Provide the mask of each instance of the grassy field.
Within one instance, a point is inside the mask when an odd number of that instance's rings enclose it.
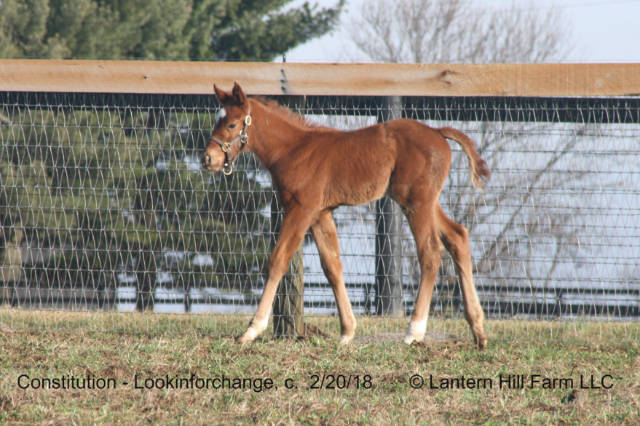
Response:
[[[431,320],[428,343],[403,346],[400,333],[407,321],[360,318],[359,338],[348,348],[337,345],[337,320],[333,318],[312,318],[308,321],[330,336],[315,335],[299,340],[273,340],[269,335],[248,346],[237,345],[231,336],[247,324],[247,318],[237,317],[29,312],[0,308],[0,423],[24,424],[115,423],[227,424],[352,423],[372,424],[549,423],[639,424],[640,418],[640,323],[489,321],[486,328],[490,341],[486,351],[475,350],[465,323],[455,320]]]

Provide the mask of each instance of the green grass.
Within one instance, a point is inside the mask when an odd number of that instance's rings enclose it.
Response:
[[[636,424],[640,418],[640,323],[489,321],[486,328],[490,341],[487,350],[476,351],[464,321],[432,319],[429,326],[439,337],[446,330],[447,338],[405,347],[398,332],[406,326],[405,320],[359,318],[358,341],[344,348],[337,344],[338,321],[333,318],[312,318],[308,320],[330,336],[314,336],[299,340],[273,340],[269,335],[248,346],[237,345],[231,337],[247,324],[247,317],[237,317],[31,312],[3,308],[0,313],[0,423],[110,423],[233,424],[251,422],[266,424],[276,423],[449,424],[553,423]],[[272,378],[275,388],[259,392],[249,389],[134,389],[134,377],[158,379],[169,377],[189,378],[192,373],[202,378]],[[17,377],[55,378],[70,375],[116,380],[116,389],[20,389]],[[445,378],[492,379],[493,389],[428,389],[429,375],[438,383]],[[348,389],[310,389],[315,375],[332,374],[351,378]],[[540,385],[529,388],[531,376],[574,380],[572,388],[545,389]],[[525,389],[499,389],[499,374],[525,374]],[[598,385],[603,375],[608,388],[580,389],[581,375],[589,385],[592,375]],[[424,389],[412,389],[408,380],[417,373],[426,380]],[[287,390],[286,383],[296,386]]]

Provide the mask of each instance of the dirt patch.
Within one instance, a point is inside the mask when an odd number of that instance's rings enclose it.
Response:
[[[316,336],[324,338],[328,338],[330,336],[329,335],[318,327],[312,324],[305,323],[304,326],[304,338],[308,338],[314,336]]]
[[[352,343],[362,345],[382,343],[392,342],[397,343],[402,343],[405,335],[401,332],[391,332],[379,333],[375,335],[359,335],[356,331],[356,335]],[[461,338],[437,330],[426,332],[424,341],[418,344],[427,345],[433,343],[459,342]],[[325,339],[339,339],[339,335],[334,336],[324,331],[320,328],[312,324],[305,323],[305,330],[304,335],[297,337],[300,339],[307,339],[315,336]]]
[[[385,333],[381,333],[374,335],[356,336],[353,342],[356,344],[370,344],[392,342],[402,343],[404,337],[404,333],[396,332],[389,332]],[[427,332],[423,343],[427,345],[431,343],[456,342],[460,340],[458,337],[436,330]]]

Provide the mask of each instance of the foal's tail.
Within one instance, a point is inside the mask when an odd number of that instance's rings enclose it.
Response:
[[[445,127],[438,130],[443,137],[453,140],[460,144],[469,159],[471,180],[474,187],[479,190],[482,190],[488,181],[491,175],[491,173],[485,160],[482,159],[477,151],[475,144],[469,137],[462,132],[453,128]]]

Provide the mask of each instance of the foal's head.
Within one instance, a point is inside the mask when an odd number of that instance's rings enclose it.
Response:
[[[214,84],[214,88],[218,101],[222,107],[218,113],[212,134],[201,160],[203,168],[213,172],[223,169],[225,174],[230,174],[232,170],[232,165],[237,156],[246,149],[248,138],[248,129],[251,124],[251,118],[248,98],[236,82],[230,93],[220,89]]]

